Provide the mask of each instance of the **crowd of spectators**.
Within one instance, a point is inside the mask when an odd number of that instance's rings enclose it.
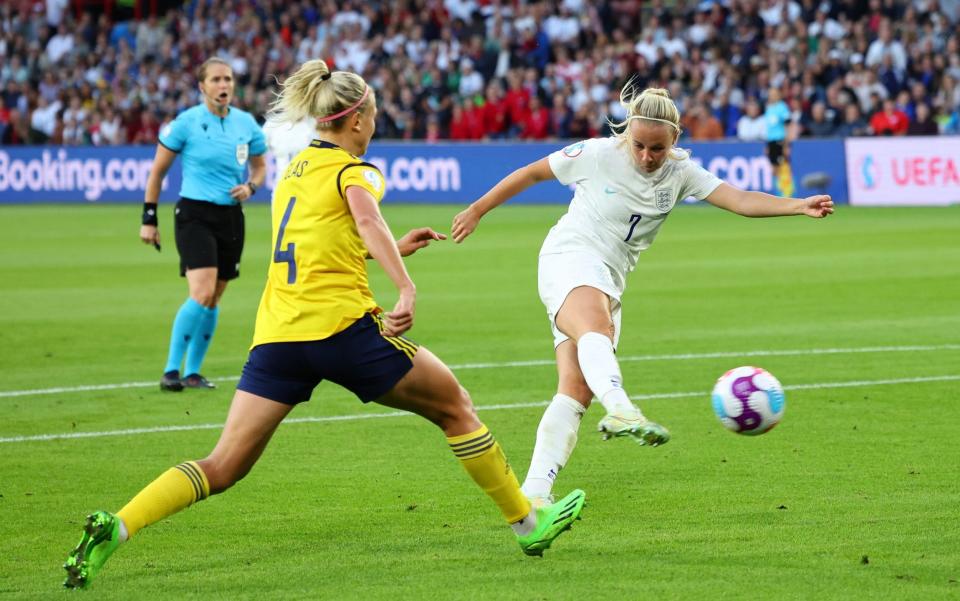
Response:
[[[194,69],[208,56],[221,56],[232,65],[237,81],[235,104],[263,120],[277,82],[302,62],[319,56],[337,69],[360,72],[379,94],[378,138],[440,140],[583,138],[609,133],[608,121],[624,118],[618,95],[626,82],[668,88],[683,113],[684,136],[694,139],[765,139],[764,113],[771,90],[777,90],[790,109],[789,137],[960,133],[960,0],[677,0],[550,0],[535,2],[516,0],[195,0],[141,20],[112,16],[88,1],[79,12],[66,0],[14,0],[0,4],[0,143],[82,145],[155,144],[160,128],[182,110],[199,102]]]

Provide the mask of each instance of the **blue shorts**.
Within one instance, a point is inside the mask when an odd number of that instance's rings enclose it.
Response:
[[[403,337],[387,337],[381,334],[380,316],[368,313],[342,331],[326,339],[313,341],[267,343],[253,347],[244,366],[237,389],[283,403],[293,405],[309,400],[313,390],[321,381],[328,380],[340,385],[354,393],[365,403],[381,397],[393,388],[413,366],[412,360],[418,348],[417,344]]]

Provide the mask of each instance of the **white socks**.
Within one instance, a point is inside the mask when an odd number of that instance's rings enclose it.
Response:
[[[536,442],[529,469],[522,490],[527,497],[539,497],[549,495],[557,475],[567,462],[577,442],[577,435],[581,419],[586,409],[578,402],[569,396],[557,393],[545,411],[538,428]]]
[[[129,537],[127,528],[125,524],[121,518],[117,517],[116,519],[120,522],[119,526],[119,530],[118,537],[121,543],[126,541]]]
[[[517,536],[525,536],[531,533],[535,529],[537,524],[536,515],[536,509],[532,507],[530,513],[524,518],[517,522],[510,524],[511,528]]]
[[[588,332],[580,337],[577,343],[578,361],[585,380],[590,389],[600,401],[608,413],[624,413],[631,412],[636,409],[622,387],[622,375],[614,351],[612,341],[606,336],[597,332]]]
[[[577,443],[577,435],[581,419],[586,410],[581,404],[571,397],[558,393],[546,409],[537,430],[537,438],[526,479],[522,487],[523,492],[528,498],[548,496],[558,473],[565,466]],[[582,373],[590,389],[601,402],[607,412],[631,415],[639,411],[633,404],[622,387],[622,378],[611,340],[606,336],[597,332],[587,332],[577,342],[578,361]]]

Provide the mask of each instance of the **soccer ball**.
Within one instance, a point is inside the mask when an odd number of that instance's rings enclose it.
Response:
[[[747,435],[758,435],[766,432],[778,424],[782,418],[785,408],[785,395],[781,384],[773,375],[761,368],[750,366],[742,366],[729,371],[719,378],[712,392],[712,404],[714,412],[725,427],[735,433]]]

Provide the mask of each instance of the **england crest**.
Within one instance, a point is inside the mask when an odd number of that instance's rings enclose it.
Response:
[[[236,150],[236,159],[239,165],[244,166],[248,160],[249,154],[249,144],[244,143],[237,145]]]
[[[669,211],[671,208],[674,202],[672,190],[668,188],[669,189],[659,189],[655,191],[656,197],[655,195],[656,206],[659,211]]]

